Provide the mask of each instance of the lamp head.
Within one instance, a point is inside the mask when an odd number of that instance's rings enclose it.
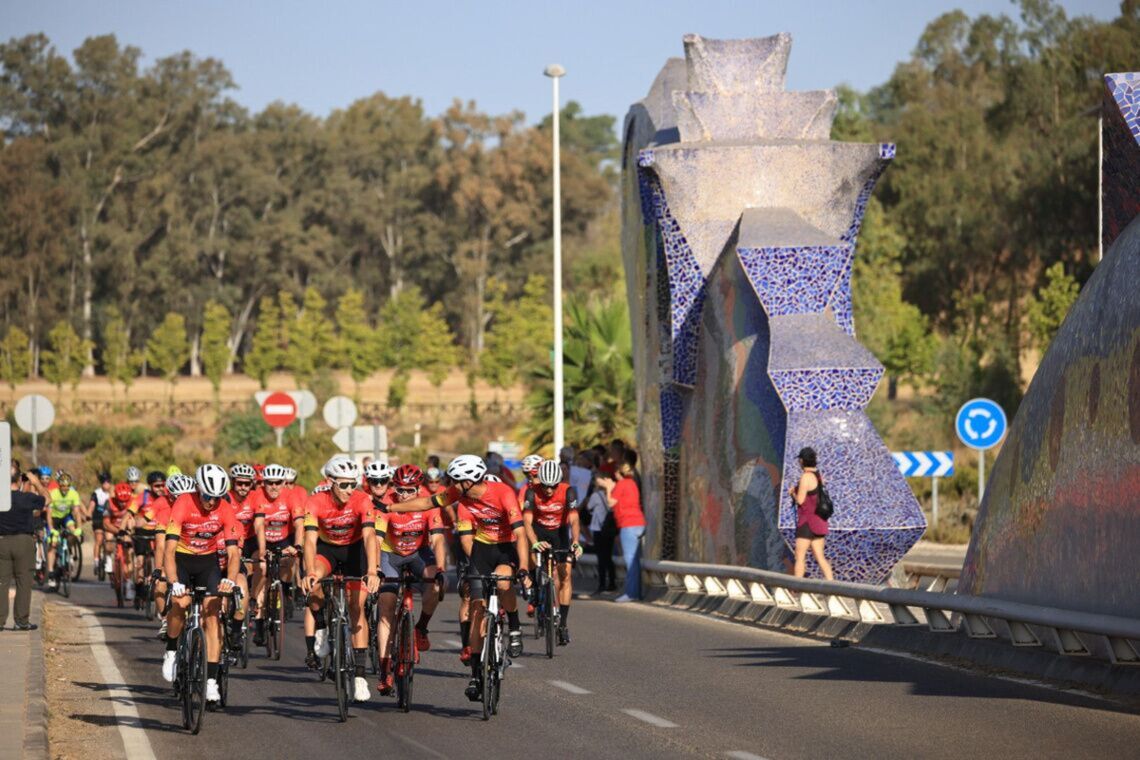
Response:
[[[558,78],[565,75],[566,71],[560,64],[549,64],[544,70],[544,75],[551,78]]]

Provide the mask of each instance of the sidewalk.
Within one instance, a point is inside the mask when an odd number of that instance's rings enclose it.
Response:
[[[0,760],[37,760],[48,757],[46,701],[44,695],[45,678],[43,644],[43,593],[33,589],[30,621],[40,627],[32,632],[0,631],[0,656],[4,664],[0,671]],[[14,589],[9,593],[14,596]]]

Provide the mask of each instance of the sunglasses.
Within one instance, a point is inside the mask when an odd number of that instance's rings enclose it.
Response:
[[[214,497],[206,496],[201,496],[201,502],[208,504],[213,504],[217,503],[221,501],[222,497],[218,496]]]
[[[235,480],[232,485],[236,488],[242,487],[249,488],[253,486],[253,482],[249,480]]]
[[[418,492],[418,487],[396,487],[396,493],[399,495],[409,495],[414,494]]]
[[[344,491],[350,491],[356,488],[357,484],[353,481],[343,481],[341,482],[333,482],[331,485],[339,490]]]
[[[267,487],[279,487],[283,485],[283,481],[277,480],[267,480],[262,483]]]
[[[390,479],[372,478],[367,478],[368,482],[370,486],[380,486],[387,485],[390,481]]]

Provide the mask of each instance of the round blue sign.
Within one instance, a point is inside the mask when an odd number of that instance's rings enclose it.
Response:
[[[984,398],[976,398],[965,403],[960,409],[956,418],[956,433],[964,445],[975,450],[987,450],[997,445],[1005,435],[1007,428],[1007,418],[1001,407],[994,401]]]

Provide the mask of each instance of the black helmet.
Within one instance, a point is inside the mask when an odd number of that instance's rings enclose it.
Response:
[[[166,478],[165,474],[157,470],[148,472],[147,477],[147,482],[148,486],[152,486],[158,482],[165,482]]]
[[[112,482],[112,475],[108,472],[104,471],[99,473],[98,472],[98,476],[99,483]]]

